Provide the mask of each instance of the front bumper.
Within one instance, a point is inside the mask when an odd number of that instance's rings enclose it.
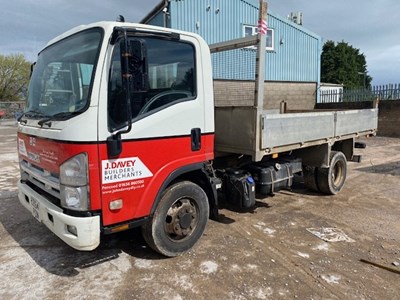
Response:
[[[50,230],[67,244],[75,249],[83,251],[89,251],[95,249],[100,243],[100,216],[86,217],[75,217],[64,214],[62,209],[51,203],[47,199],[36,192],[27,185],[19,181],[18,186],[19,191],[18,196],[19,200],[23,206],[31,212],[34,217],[47,226]]]

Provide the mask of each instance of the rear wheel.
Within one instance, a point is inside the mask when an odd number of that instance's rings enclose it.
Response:
[[[177,256],[191,249],[203,234],[209,217],[209,207],[207,197],[204,191],[197,185],[188,181],[182,181],[171,186],[165,190],[154,214],[142,228],[143,237],[151,248],[160,253],[166,256],[171,257]]]
[[[335,151],[331,151],[330,162],[329,168],[318,168],[317,181],[318,187],[321,192],[327,194],[333,195],[338,193],[343,187],[346,179],[347,173],[347,163],[345,155],[341,152]]]

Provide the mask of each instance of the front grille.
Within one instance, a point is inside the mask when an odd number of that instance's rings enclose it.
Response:
[[[55,197],[49,193],[48,193],[44,190],[40,188],[36,185],[29,181],[25,181],[26,184],[36,192],[44,197],[50,202],[59,207],[61,207],[60,200],[59,198]]]
[[[38,193],[47,198],[49,201],[58,206],[60,206],[60,186],[59,177],[55,174],[53,174],[23,159],[20,164],[21,170],[21,180],[24,182]]]

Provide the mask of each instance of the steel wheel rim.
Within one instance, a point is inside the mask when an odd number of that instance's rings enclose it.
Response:
[[[342,183],[343,179],[344,170],[344,166],[343,162],[339,161],[335,164],[335,165],[333,169],[332,176],[332,182],[337,188]]]
[[[175,201],[168,210],[165,219],[165,224],[164,228],[168,238],[175,242],[178,241],[183,241],[187,239],[192,235],[196,228],[198,224],[199,220],[199,210],[196,202],[189,198],[184,197]]]

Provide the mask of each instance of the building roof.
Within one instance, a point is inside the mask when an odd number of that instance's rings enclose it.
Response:
[[[322,87],[344,87],[344,84],[329,83],[325,83],[321,82],[320,85]]]
[[[169,0],[162,0],[139,22],[142,23],[146,23],[150,21],[153,18],[165,8],[168,6]]]
[[[275,13],[269,9],[268,10],[268,15],[273,16],[274,18],[279,20],[315,38],[320,39],[322,38],[317,34],[307,29],[301,25],[299,25]],[[168,5],[171,0],[162,0],[139,22],[142,23],[147,23],[151,21],[155,16],[161,12],[164,8],[168,7]],[[257,9],[259,8],[259,0],[237,0],[235,1],[240,1],[250,5]],[[232,4],[234,0],[232,0]],[[197,1],[199,0],[194,0]]]

